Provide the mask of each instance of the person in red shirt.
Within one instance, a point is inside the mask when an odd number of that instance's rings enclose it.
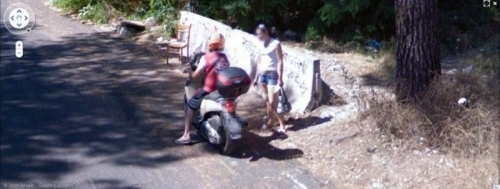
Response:
[[[191,99],[189,99],[187,104],[188,106],[186,113],[185,119],[184,132],[182,136],[174,142],[177,144],[191,144],[190,131],[195,112],[200,108],[201,103],[205,96],[206,96],[217,89],[216,84],[217,76],[220,71],[230,66],[229,62],[226,55],[222,51],[224,48],[224,39],[223,35],[219,34],[215,34],[210,37],[208,43],[209,53],[208,53],[201,57],[197,68],[194,72],[188,71],[191,78],[195,78],[204,77],[204,83],[202,87],[198,89]]]

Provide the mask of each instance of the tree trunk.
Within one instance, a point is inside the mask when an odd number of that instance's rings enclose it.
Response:
[[[396,0],[396,26],[397,48],[396,56],[397,64],[397,69],[396,80],[397,78],[396,94],[399,101],[412,101],[418,99],[427,89],[433,79],[441,74],[441,68],[439,58],[439,48],[437,28],[438,26],[438,19],[437,15],[438,9],[438,4],[437,0]]]

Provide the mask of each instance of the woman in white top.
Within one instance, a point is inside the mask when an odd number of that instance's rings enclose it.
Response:
[[[267,114],[268,119],[266,123],[262,128],[266,128],[270,126],[274,126],[273,123],[272,117],[277,117],[280,127],[277,132],[283,133],[286,131],[283,116],[276,112],[277,103],[276,98],[277,100],[276,85],[282,88],[283,84],[282,76],[283,78],[283,56],[280,42],[276,39],[271,38],[269,31],[262,23],[256,28],[256,35],[262,43],[262,46],[259,47],[257,65],[257,75],[254,81],[254,85],[260,84],[264,93],[267,103]]]

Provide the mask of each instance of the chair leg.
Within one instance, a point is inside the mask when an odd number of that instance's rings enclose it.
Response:
[[[166,63],[168,66],[169,62],[169,50],[167,46],[166,51]]]
[[[179,60],[182,65],[183,63],[183,59],[182,61],[183,54],[182,49],[183,48],[179,49]]]

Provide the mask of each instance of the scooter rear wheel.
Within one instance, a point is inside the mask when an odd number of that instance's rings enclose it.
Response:
[[[217,147],[220,153],[225,155],[229,155],[233,154],[235,150],[237,145],[237,141],[233,140],[230,136],[230,134],[223,129],[222,130],[222,138],[223,136],[221,143]],[[184,95],[184,112],[187,112],[188,107],[187,103],[188,103],[187,97],[188,96]],[[220,116],[223,126],[222,128],[224,128],[225,124],[229,124],[231,123],[227,123],[227,121]]]
[[[227,131],[225,129],[222,130],[223,140],[219,146],[219,152],[225,155],[230,155],[234,153],[237,145],[237,141],[232,139],[229,132],[225,132]],[[223,127],[223,129],[226,124],[231,124],[229,123],[225,123],[228,122],[224,119],[222,119]]]

